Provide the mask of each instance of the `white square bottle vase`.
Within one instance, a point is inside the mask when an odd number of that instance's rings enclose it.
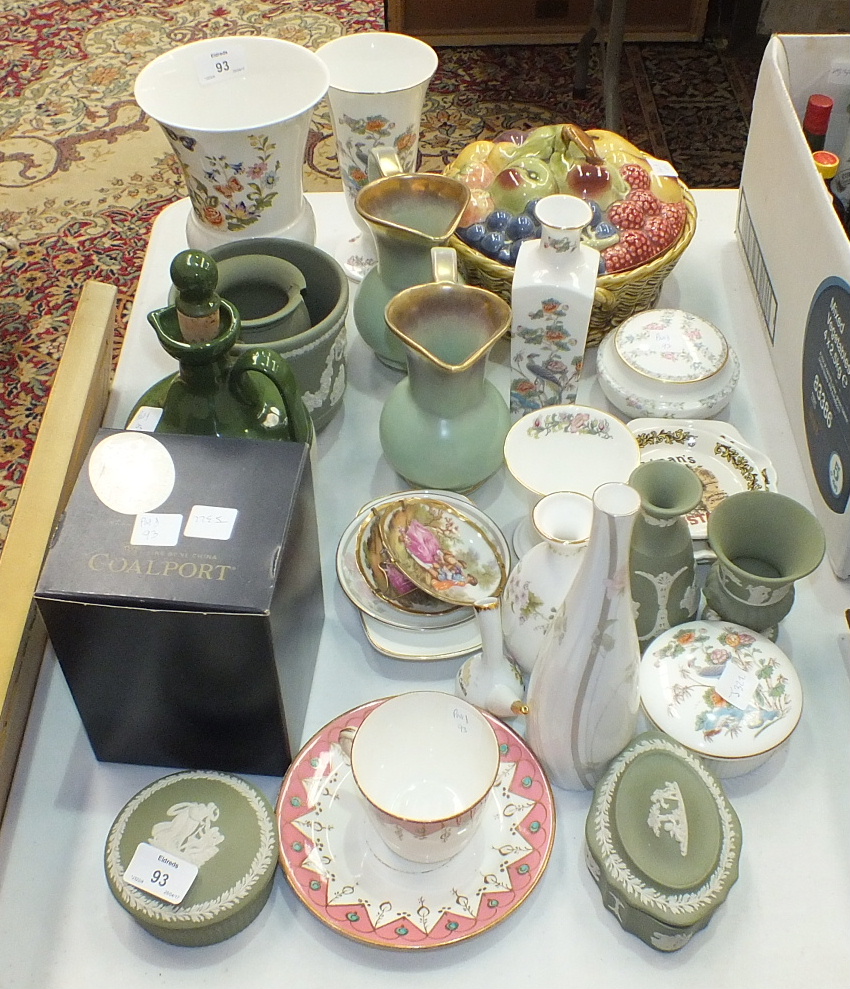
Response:
[[[581,242],[581,231],[592,219],[591,207],[579,197],[558,194],[542,198],[534,208],[541,225],[541,239],[525,241],[519,250],[513,278],[511,300],[513,314],[511,352],[511,382],[510,409],[514,421],[533,410],[556,404],[569,404],[575,400],[582,367],[599,265],[599,252]]]

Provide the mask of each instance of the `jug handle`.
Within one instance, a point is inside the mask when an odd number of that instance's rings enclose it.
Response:
[[[431,261],[433,282],[452,282],[457,283],[459,279],[458,271],[457,252],[453,247],[431,247]]]
[[[404,171],[397,152],[394,148],[386,146],[377,146],[369,149],[367,157],[367,178],[369,182],[384,177],[400,174]]]
[[[232,388],[239,389],[241,376],[248,372],[259,372],[271,380],[279,392],[287,415],[290,437],[295,442],[311,443],[314,435],[312,421],[302,399],[293,373],[289,363],[276,352],[268,349],[256,348],[245,352],[239,356],[232,366],[230,378]]]

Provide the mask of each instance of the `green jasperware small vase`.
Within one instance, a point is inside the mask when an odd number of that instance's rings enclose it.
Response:
[[[712,511],[708,521],[708,540],[717,557],[706,580],[704,591],[708,610],[702,617],[716,617],[762,633],[772,639],[776,638],[778,624],[791,610],[795,595],[794,583],[809,574],[820,564],[825,552],[825,537],[820,523],[809,510],[792,498],[773,491],[742,491],[729,496]]]
[[[640,464],[631,475],[628,483],[637,490],[641,498],[641,510],[636,519],[632,534],[630,561],[632,599],[636,607],[636,627],[640,643],[643,648],[663,631],[694,618],[698,609],[699,595],[695,585],[695,565],[692,538],[685,516],[699,505],[703,492],[702,482],[688,467],[675,461],[658,460]]]

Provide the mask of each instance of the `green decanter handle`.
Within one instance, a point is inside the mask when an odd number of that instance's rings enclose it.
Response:
[[[248,372],[257,372],[262,374],[274,383],[281,397],[287,418],[290,437],[295,442],[311,443],[314,435],[314,428],[289,363],[278,353],[270,349],[256,348],[245,352],[239,356],[233,364],[230,371],[230,386],[237,394],[241,394],[241,376]]]

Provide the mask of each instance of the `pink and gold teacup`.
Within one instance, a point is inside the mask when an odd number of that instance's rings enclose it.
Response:
[[[415,691],[390,698],[369,713],[359,728],[344,728],[338,741],[350,759],[354,781],[366,801],[378,833],[390,850],[411,862],[430,864],[442,863],[462,851],[475,833],[488,795],[497,778],[500,759],[498,739],[488,720],[477,708],[448,693],[433,691]]]

